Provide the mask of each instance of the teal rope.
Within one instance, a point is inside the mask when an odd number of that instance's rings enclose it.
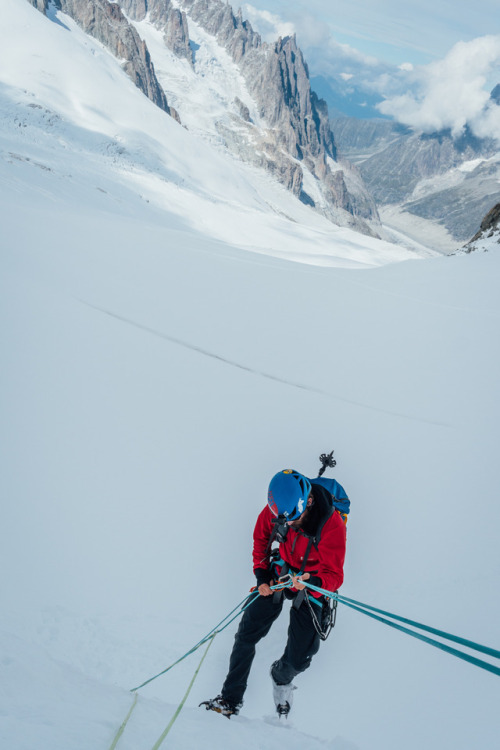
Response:
[[[500,676],[500,668],[490,663],[472,656],[433,639],[411,630],[372,613],[366,610],[349,603],[339,600],[345,605],[374,619],[411,636],[436,647],[474,665]]]
[[[423,635],[372,613],[377,612],[398,621],[406,623],[424,631],[430,632],[443,638],[460,644],[464,646],[487,654],[496,658],[500,658],[500,651],[478,644],[474,642],[419,623],[370,606],[316,586],[303,580],[305,586],[341,603],[376,620],[407,634],[490,672],[500,676],[500,669],[494,665],[446,645],[436,640]]]
[[[422,624],[406,618],[395,615],[385,611],[339,595],[339,599],[342,603],[356,605],[365,609],[370,610],[399,621],[454,642],[458,643],[466,647],[483,653],[498,659],[500,659],[500,651],[445,632]]]
[[[226,629],[260,594],[258,593],[253,596],[247,596],[206,635],[194,646],[182,656],[164,670],[152,677],[148,679],[136,687],[132,688],[130,692],[135,692],[142,688],[154,680],[170,671],[171,669],[197,650],[212,637]],[[242,608],[232,618],[228,620],[239,607]],[[223,627],[219,627],[224,623],[226,623]]]

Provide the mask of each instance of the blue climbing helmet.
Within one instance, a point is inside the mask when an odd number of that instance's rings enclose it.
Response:
[[[269,486],[268,497],[268,505],[271,511],[274,516],[284,515],[288,521],[298,518],[303,513],[306,508],[308,497],[311,490],[311,483],[305,476],[294,470],[287,469],[279,472],[272,479]]]

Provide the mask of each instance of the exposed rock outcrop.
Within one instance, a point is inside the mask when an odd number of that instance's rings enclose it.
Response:
[[[152,61],[147,46],[127,19],[117,3],[112,3],[107,0],[55,0],[56,7],[71,16],[85,32],[92,36],[102,43],[118,58],[124,61],[122,65],[125,71],[141,91],[158,106],[176,119],[180,121],[177,112],[168,105],[166,96],[157,79]]]
[[[494,233],[500,229],[500,203],[498,203],[489,211],[483,219],[480,225],[480,229],[472,239],[471,242],[475,242],[484,236],[493,236]]]
[[[28,0],[28,2],[41,12],[46,15],[49,3],[49,0]]]
[[[148,10],[148,4],[147,0],[120,0],[120,3],[119,3],[126,15],[134,20],[141,21],[146,17]],[[168,4],[169,0],[167,0]]]
[[[187,59],[193,65],[193,55],[190,44],[187,19],[185,13],[176,8],[170,7],[168,13],[165,25],[164,41],[167,47],[173,51],[176,56]]]
[[[458,251],[458,254],[466,254],[477,251],[482,252],[487,252],[492,249],[496,249],[500,250],[500,224],[500,203],[498,203],[488,212],[481,222],[480,229],[469,242],[464,245],[462,249]]]

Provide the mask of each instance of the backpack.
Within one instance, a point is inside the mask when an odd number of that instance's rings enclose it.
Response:
[[[334,509],[338,510],[345,524],[347,523],[347,517],[350,511],[350,501],[343,487],[334,479],[321,477],[310,479],[312,485],[316,484],[321,486],[330,493],[332,500],[332,505]]]

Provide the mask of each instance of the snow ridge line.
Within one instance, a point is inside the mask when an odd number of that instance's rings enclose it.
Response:
[[[439,427],[452,428],[452,424],[423,418],[373,406],[362,402],[335,395],[314,387],[288,380],[248,366],[234,360],[229,359],[216,353],[162,332],[101,307],[92,304],[82,299],[77,299],[80,303],[92,309],[135,327],[150,334],[174,344],[216,360],[224,364],[287,386],[366,409],[371,411],[388,415],[398,418],[427,424]]]

